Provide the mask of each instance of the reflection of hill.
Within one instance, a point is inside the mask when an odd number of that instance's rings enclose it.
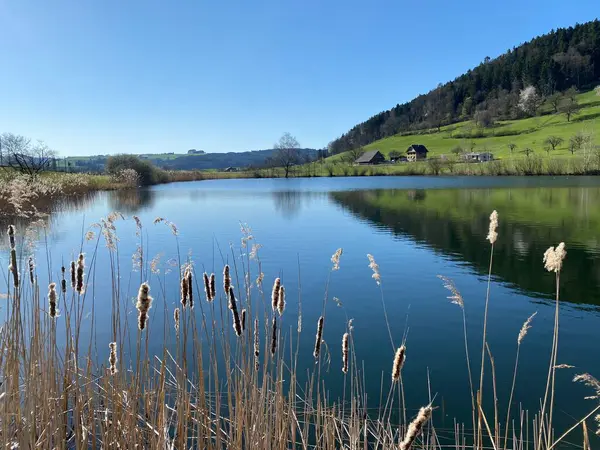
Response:
[[[449,256],[466,262],[482,275],[488,272],[489,248],[485,240],[488,229],[488,218],[491,211],[496,208],[500,214],[499,238],[495,248],[493,275],[535,296],[546,296],[553,292],[553,277],[543,272],[542,255],[549,246],[565,240],[568,247],[568,254],[561,279],[563,289],[562,298],[577,303],[600,304],[600,235],[600,188],[538,188],[532,189],[513,189],[397,190],[356,191],[331,193],[333,199],[355,214],[397,234],[407,236]]]
[[[119,211],[124,213],[133,214],[146,209],[151,208],[154,202],[156,194],[154,190],[150,188],[141,188],[139,189],[130,189],[118,190],[110,192],[108,198],[111,211]]]

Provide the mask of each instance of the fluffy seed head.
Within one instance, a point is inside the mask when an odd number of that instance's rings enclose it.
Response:
[[[324,318],[323,316],[320,316],[319,320],[318,318],[318,323],[316,337],[313,355],[314,355],[315,359],[318,359],[319,357],[321,347]]]
[[[333,264],[332,270],[335,271],[339,270],[339,264],[340,258],[343,252],[343,251],[342,247],[336,250],[336,251],[332,256],[331,261]]]
[[[447,277],[438,274],[438,278],[442,280],[444,288],[448,289],[452,295],[446,298],[451,299],[451,303],[455,304],[459,306],[464,309],[464,301],[461,294],[456,287],[453,280]]]
[[[564,242],[561,242],[556,248],[552,247],[548,248],[544,254],[543,258],[544,266],[547,271],[556,273],[561,271],[562,265],[567,253]]]
[[[285,304],[286,306],[285,299],[285,290],[284,286],[280,286],[278,296],[277,309],[279,313],[280,317],[282,315],[285,309]]]
[[[497,229],[498,227],[498,214],[496,210],[494,210],[491,214],[490,216],[489,231],[486,239],[493,245],[496,241],[498,237]]]
[[[149,294],[150,288],[148,284],[145,282],[141,284],[138,294],[136,306],[138,310],[138,326],[140,330],[144,330],[146,326],[147,320],[147,315],[152,303],[152,298]]]
[[[56,306],[57,300],[56,285],[54,282],[50,283],[48,289],[49,289],[48,293],[49,309],[49,314],[51,318],[56,318],[57,316],[57,311]]]
[[[348,340],[349,342],[349,335],[350,334],[346,333],[343,335],[342,342],[342,371],[345,375],[348,371],[348,361],[349,345]]]
[[[395,382],[399,381],[401,371],[405,361],[406,357],[406,349],[405,345],[403,345],[397,349],[393,363],[392,380]]]
[[[573,382],[581,382],[595,391],[595,395],[593,396],[586,397],[586,399],[596,399],[600,398],[600,382],[594,377],[588,373],[579,374],[574,377]]]
[[[520,345],[522,341],[527,334],[528,331],[531,327],[531,323],[534,317],[536,316],[537,312],[535,312],[525,321],[519,333],[518,338],[518,345]]]
[[[281,282],[280,278],[276,278],[274,282],[273,288],[272,291],[272,307],[273,311],[276,311],[278,306],[279,298],[279,291],[281,286]]]
[[[378,285],[380,285],[381,281],[381,276],[379,271],[379,267],[374,258],[371,254],[367,254],[367,256],[369,260],[369,267],[373,272],[372,278],[375,280]]]
[[[430,419],[432,412],[431,406],[426,406],[421,408],[416,418],[411,422],[409,426],[406,434],[404,438],[400,444],[400,450],[410,450],[417,436],[422,429],[426,422]]]
[[[116,364],[117,362],[117,356],[116,349],[117,351],[117,346],[116,342],[110,342],[109,345],[110,352],[109,357],[109,363],[110,371],[111,375],[115,375],[117,372]]]

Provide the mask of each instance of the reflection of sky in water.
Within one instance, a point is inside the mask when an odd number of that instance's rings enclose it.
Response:
[[[80,249],[82,230],[113,210],[139,215],[144,225],[143,235],[147,261],[162,252],[163,270],[168,259],[177,257],[177,241],[167,226],[151,224],[158,215],[174,222],[180,231],[178,242],[182,257],[191,255],[197,271],[214,271],[219,281],[224,260],[240,265],[240,222],[250,224],[256,241],[264,246],[260,251],[267,296],[273,279],[281,275],[287,291],[288,305],[280,327],[287,333],[296,326],[300,270],[304,331],[300,345],[301,365],[311,367],[316,322],[321,309],[332,254],[339,246],[344,249],[339,271],[332,274],[329,297],[338,297],[344,305],[343,310],[329,301],[324,336],[332,356],[331,369],[324,376],[333,394],[338,395],[340,341],[347,317],[354,319],[357,358],[365,361],[369,388],[376,403],[382,370],[388,375],[393,354],[383,317],[380,292],[371,277],[366,254],[373,253],[381,269],[383,291],[395,341],[399,344],[408,322],[408,358],[404,373],[409,404],[415,407],[427,400],[427,369],[431,373],[432,387],[448,412],[461,415],[469,407],[460,310],[444,298],[448,295],[435,275],[442,274],[454,278],[465,299],[473,359],[480,344],[480,329],[486,285],[481,263],[487,261],[489,249],[485,242],[488,210],[482,210],[476,219],[462,223],[443,216],[401,213],[397,218],[380,208],[370,217],[361,214],[366,202],[352,204],[334,196],[331,191],[347,193],[375,189],[438,189],[453,185],[461,187],[505,186],[509,183],[540,186],[546,183],[600,185],[598,181],[585,178],[570,179],[442,178],[383,178],[207,181],[159,186],[149,190],[100,193],[85,209],[55,214],[48,237],[48,251],[53,277],[57,279],[61,263],[73,259]],[[543,279],[551,285],[552,275],[543,272],[540,249],[543,244],[530,240],[538,236],[555,238],[549,227],[532,234],[532,224],[520,225],[510,219],[510,212],[500,211],[502,248],[499,249],[490,309],[489,339],[499,375],[499,397],[506,400],[514,357],[516,337],[523,321],[537,309],[538,314],[522,348],[521,376],[525,379],[543,378],[550,350],[553,307],[547,300],[525,295],[528,286],[518,275],[528,267],[527,278]],[[599,318],[595,309],[585,310],[567,306],[563,307],[559,362],[576,365],[582,370],[600,374],[600,362],[589,356],[597,353],[595,341],[600,337]],[[88,306],[95,302],[96,340],[100,343],[109,341],[110,297],[109,259],[103,247],[93,261],[93,242],[87,242],[83,247],[96,273],[88,278]],[[133,300],[139,285],[140,273],[130,273],[131,257],[137,246],[133,221],[117,222],[121,268],[121,290],[131,329],[135,327]],[[161,277],[167,296],[162,295],[157,275],[148,274],[155,301],[149,326],[162,338],[164,315],[169,320],[178,302],[178,282],[176,271]],[[569,382],[573,373],[560,374],[558,400],[565,414],[580,415],[586,390]],[[515,395],[533,408],[543,392],[525,382],[519,384]],[[38,260],[42,287],[47,283],[46,250],[40,245]],[[585,253],[589,265],[598,273],[597,251]],[[474,190],[462,192],[465,199],[486,193]],[[253,290],[254,301],[261,305],[261,293]],[[413,200],[423,205],[428,196],[420,200],[415,190]],[[259,274],[255,262],[251,267],[253,279]],[[579,254],[573,249],[573,259],[583,255],[581,243]],[[510,236],[502,236],[503,222]],[[2,264],[6,268],[6,253],[2,252]]]

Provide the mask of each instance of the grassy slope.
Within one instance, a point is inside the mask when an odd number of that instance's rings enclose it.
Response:
[[[510,152],[507,146],[510,142],[517,144],[514,157],[523,155],[520,151],[527,147],[534,149],[536,155],[546,156],[544,141],[550,135],[559,136],[564,139],[563,144],[549,156],[571,156],[568,147],[569,138],[580,131],[595,134],[596,143],[600,137],[600,98],[592,91],[578,95],[578,99],[582,109],[577,116],[572,117],[569,123],[564,114],[548,114],[531,118],[498,122],[493,128],[484,130],[485,138],[470,138],[461,136],[477,130],[473,120],[442,127],[441,132],[426,134],[397,135],[382,139],[365,146],[365,150],[378,150],[387,155],[394,149],[403,152],[412,144],[424,144],[430,151],[429,156],[451,155],[451,149],[458,145],[465,147],[472,140],[476,145],[473,151],[481,151],[488,150],[493,152],[495,158],[505,158],[510,157]],[[496,133],[519,133],[511,136],[495,136]],[[335,155],[332,160],[340,159],[340,155]],[[548,111],[548,105],[544,105],[543,111]]]

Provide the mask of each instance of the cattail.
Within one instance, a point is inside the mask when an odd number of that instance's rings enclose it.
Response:
[[[230,285],[231,287],[230,269],[229,265],[225,265],[223,273],[223,283],[226,296],[229,295]]]
[[[518,338],[518,345],[520,345],[522,341],[531,327],[531,323],[534,317],[536,316],[537,312],[535,312],[525,321],[519,333]]]
[[[216,297],[216,287],[215,276],[213,272],[210,277],[210,288],[211,298],[214,300]]]
[[[245,331],[246,316],[247,314],[246,309],[243,309],[241,313],[241,327],[242,331]]]
[[[61,280],[61,290],[63,295],[65,295],[67,290],[67,285],[65,277],[66,268],[63,265],[61,268],[62,279]]]
[[[190,309],[193,309],[194,305],[193,290],[193,276],[192,272],[191,267],[188,267],[187,273],[186,278],[187,276],[188,295],[189,305]]]
[[[57,294],[55,289],[56,285],[53,281],[52,283],[49,284],[48,300],[49,302],[49,314],[51,318],[56,318],[57,314],[56,304],[57,298]]]
[[[544,266],[547,271],[557,273],[561,271],[563,261],[566,256],[566,251],[564,242],[561,242],[556,248],[552,247],[548,248],[544,254],[543,258]]]
[[[209,278],[206,272],[204,272],[203,277],[204,285],[207,301],[210,302],[213,300],[210,284]]]
[[[272,307],[273,311],[276,311],[278,307],[279,297],[279,293],[281,285],[281,282],[280,278],[276,278],[274,282],[273,288],[272,291]]]
[[[28,261],[29,271],[29,276],[31,285],[33,285],[35,280],[34,278],[34,274],[35,264],[33,259],[34,258],[30,256]]]
[[[235,332],[237,336],[241,336],[242,332],[242,328],[239,315],[238,313],[236,301],[233,289],[230,285],[229,294],[229,306],[232,312],[233,320],[233,325]]]
[[[84,271],[85,265],[84,254],[80,253],[77,263],[76,278],[76,290],[80,295],[83,291],[84,281]]]
[[[152,298],[149,294],[150,288],[148,284],[145,282],[141,284],[138,294],[137,300],[136,307],[139,313],[138,318],[138,326],[140,330],[144,330],[146,326],[148,311],[151,307],[152,302]]]
[[[348,333],[344,333],[342,340],[342,361],[343,359],[342,371],[345,375],[348,371],[348,364],[349,342],[349,335]]]
[[[285,308],[285,291],[284,286],[280,286],[279,290],[277,307],[280,317],[283,313]]]
[[[255,371],[259,371],[259,357],[260,353],[259,332],[259,322],[257,317],[254,322],[254,347],[255,367]]]
[[[188,300],[188,285],[187,270],[185,271],[181,279],[181,303],[184,309],[186,308]]]
[[[179,333],[180,321],[180,310],[179,308],[175,308],[174,313],[174,327],[177,335]]]
[[[13,279],[15,288],[18,288],[19,284],[19,274],[18,269],[16,249],[15,238],[15,228],[13,225],[9,225],[7,233],[8,233],[10,248],[10,264],[9,269],[13,275]]]
[[[322,315],[318,320],[318,325],[317,329],[315,345],[313,354],[316,359],[320,358],[319,357],[321,346],[323,328],[324,318]]]
[[[272,328],[271,349],[271,355],[275,355],[277,347],[277,329],[276,316],[273,316],[272,323]]]
[[[405,352],[406,354],[406,347],[403,345],[397,349],[394,360],[393,365],[392,376],[392,380],[395,382],[399,380],[402,367],[403,367],[406,357]]]
[[[71,283],[72,289],[76,289],[76,265],[75,261],[72,261],[70,267],[70,273]]]
[[[406,434],[403,440],[400,444],[400,450],[410,450],[417,436],[422,429],[426,422],[430,419],[432,412],[431,406],[427,406],[421,408],[416,418],[411,422],[409,426]]]
[[[109,359],[110,371],[111,375],[115,375],[117,372],[116,364],[117,362],[117,356],[116,352],[117,346],[116,342],[113,342],[109,343],[110,352]]]
[[[496,210],[494,210],[491,214],[490,216],[489,231],[486,239],[493,245],[496,241],[498,237],[497,229],[498,227],[498,214]]]

